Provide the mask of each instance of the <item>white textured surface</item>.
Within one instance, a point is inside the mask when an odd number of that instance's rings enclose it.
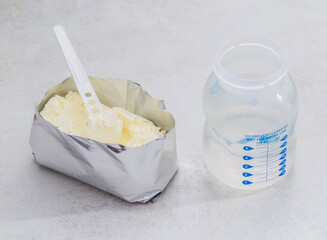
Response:
[[[327,1],[313,1],[240,0],[200,1],[100,1],[21,1],[17,7],[12,0],[0,2],[0,130],[0,239],[192,239],[327,239],[327,233],[327,124],[327,82],[327,32]],[[64,25],[89,75],[95,76],[131,79],[139,83],[154,96],[165,99],[167,107],[175,116],[177,123],[177,135],[180,170],[159,200],[153,204],[130,204],[99,190],[53,171],[40,167],[34,162],[28,140],[34,109],[34,101],[45,93],[46,89],[67,77],[69,72],[52,30],[54,24]],[[201,151],[201,137],[204,118],[201,109],[201,89],[211,70],[211,64],[217,49],[225,40],[244,35],[266,36],[280,43],[288,54],[290,61],[290,70],[297,84],[300,98],[300,109],[297,127],[298,133],[297,157],[294,169],[281,183],[262,191],[248,193],[233,190],[220,184],[204,169]]]

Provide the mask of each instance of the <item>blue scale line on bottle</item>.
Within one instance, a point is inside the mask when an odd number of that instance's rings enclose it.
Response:
[[[274,168],[269,168],[270,172],[268,172],[268,176],[272,174],[272,173],[276,173],[281,166],[275,165],[277,166],[272,167]],[[266,172],[263,172],[259,173],[254,173],[251,175],[256,176],[262,176],[264,179],[266,176]],[[277,169],[277,171],[274,170]]]
[[[269,157],[273,156],[271,157],[278,155],[278,154],[280,150],[279,146],[276,148],[271,148],[271,144],[270,143],[269,154],[270,156]],[[259,153],[265,154],[266,152],[266,146],[265,149],[261,152]]]
[[[278,155],[279,153],[280,155],[280,151],[285,151],[283,152],[284,154],[287,150],[287,148],[285,146],[287,145],[287,141],[285,142],[281,145],[277,145],[277,147],[271,147],[272,144],[269,144],[269,157],[273,157]],[[266,152],[265,150],[264,152]]]
[[[280,155],[279,157],[279,154],[275,154],[273,155],[268,155],[268,162],[271,162],[275,160],[279,159]],[[267,161],[267,154],[265,157],[260,157],[264,160],[262,160],[259,162],[266,163]]]
[[[280,168],[274,171],[272,171],[268,172],[269,180],[269,181],[275,179],[277,177],[282,176],[285,174],[286,170],[285,167],[286,169],[286,164],[282,165],[284,166],[279,166]]]
[[[268,163],[269,164],[271,164],[278,161],[282,160],[280,155],[276,155],[278,156],[270,157],[269,156]],[[263,160],[259,162],[261,163],[265,163],[265,165],[267,160],[263,161]]]
[[[286,171],[284,168],[283,170],[279,170],[270,172],[268,173],[269,177],[269,181],[273,180],[279,177],[284,175],[286,172]],[[255,182],[253,180],[253,183],[258,183],[266,182],[265,177],[265,176],[260,178],[263,180],[259,181],[255,181]]]
[[[286,171],[287,170],[281,170],[283,171],[279,172],[279,174],[269,180],[273,180],[281,176],[285,175]]]
[[[277,164],[278,165],[274,164],[276,165],[271,165],[269,166],[268,164],[268,169],[271,170],[273,170],[279,167],[281,167]],[[268,173],[269,175],[269,172]]]
[[[280,149],[279,145],[277,148],[270,149],[272,148],[270,147],[269,148],[269,158],[275,157],[279,155]],[[267,147],[266,145],[264,148],[256,148],[256,150],[260,149],[264,149],[265,150],[259,153],[265,153],[265,156],[260,157],[256,157],[256,159],[261,159],[259,158],[266,159]],[[248,152],[249,151],[253,150],[255,148],[253,148],[249,146],[244,146],[243,149],[244,150]],[[269,143],[269,146],[273,145],[270,143]],[[248,160],[250,160],[249,158]]]
[[[268,164],[271,164],[275,162],[280,161],[286,158],[287,154],[285,150],[285,152],[282,151],[282,152],[277,155],[278,156],[269,157]],[[267,162],[265,161],[259,161],[262,162]]]
[[[269,159],[268,166],[270,169],[273,166],[283,165],[286,161],[286,158],[283,159],[277,158],[274,161],[270,160]],[[251,165],[249,162],[248,164],[244,164],[242,165],[243,169],[258,168],[262,168],[266,166],[266,164],[255,165]],[[276,163],[278,164],[273,164]]]
[[[269,160],[268,164],[268,168],[271,169],[275,168],[280,165],[284,165],[282,164],[281,164],[278,162],[282,160],[277,159],[277,160],[270,162]],[[252,165],[254,166],[250,165],[250,166],[256,168],[257,170],[261,168],[262,168],[262,169],[266,167],[266,164],[263,164],[259,165]],[[283,162],[285,160],[284,158]]]
[[[274,175],[274,174],[278,173],[278,176],[281,172],[282,171],[286,168],[286,164],[282,165],[284,166],[275,166],[279,168],[276,170],[272,170],[268,172],[268,176]]]

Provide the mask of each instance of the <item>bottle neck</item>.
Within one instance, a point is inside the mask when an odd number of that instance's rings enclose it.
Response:
[[[230,92],[240,94],[255,94],[266,90],[272,87],[282,80],[287,73],[288,67],[288,63],[287,58],[283,50],[275,43],[269,40],[261,38],[238,38],[227,43],[218,51],[214,66],[214,71],[222,87]]]

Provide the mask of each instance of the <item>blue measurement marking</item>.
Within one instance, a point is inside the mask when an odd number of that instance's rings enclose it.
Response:
[[[244,161],[245,160],[249,160],[253,159],[253,157],[247,156],[243,156]]]
[[[270,181],[276,178],[277,177],[282,176],[279,174],[281,174],[278,170],[276,171],[272,171],[268,172],[268,175],[273,177],[269,178],[269,182]],[[252,183],[257,183],[266,182],[266,176],[262,176],[264,177],[260,177],[258,178],[263,180],[261,181],[256,181]],[[261,173],[263,174],[253,174],[256,175],[261,175],[266,173]],[[275,176],[275,177],[272,176],[276,175]],[[285,174],[284,172],[283,175]],[[277,176],[276,174],[277,172]]]
[[[279,176],[283,176],[285,174],[286,170],[283,170],[279,175]]]
[[[286,141],[279,147],[281,148],[285,147],[287,145],[287,141]]]
[[[241,184],[247,185],[264,182],[270,181],[286,174],[286,167],[287,147],[288,141],[287,143],[288,135],[285,133],[287,125],[277,131],[268,134],[258,135],[254,135],[247,138],[247,134],[244,139],[245,141],[241,143],[245,154],[241,157],[247,161],[251,164],[242,164],[242,168],[245,170],[242,173],[242,177],[249,180],[243,180]],[[250,145],[250,141],[255,144],[254,146]]]
[[[285,159],[278,165],[283,165],[286,161],[286,159]]]
[[[275,164],[272,164],[278,161],[278,160],[273,162],[269,162],[268,167],[272,166],[273,165]],[[277,164],[278,166],[278,163]]]
[[[268,155],[271,159],[271,157],[275,157],[279,155],[278,151],[277,153],[273,153],[271,150],[269,154],[268,152]],[[261,158],[266,159],[266,148],[265,151],[259,153],[261,153],[265,155],[262,157],[258,157],[256,158]]]
[[[271,181],[281,176],[285,175],[286,171],[287,170],[281,170],[283,171],[279,173],[279,169],[278,171],[275,171],[269,172],[270,177],[271,176],[275,176],[271,178],[268,180]],[[266,181],[265,177],[261,177],[258,179],[264,179],[261,181],[256,181],[252,183],[259,183],[266,182]],[[277,174],[277,175],[274,174],[278,173]]]
[[[263,153],[265,153],[265,155],[261,157],[256,157],[256,159],[263,159],[264,163],[266,161],[267,155],[267,150]],[[269,154],[268,152],[268,157],[271,158],[278,157],[278,153],[276,154]]]
[[[287,139],[288,135],[286,135],[279,141],[285,141]]]
[[[254,183],[253,182],[246,180],[245,180],[241,182],[245,185],[247,185]]]
[[[275,173],[279,171],[274,171],[273,169],[277,168],[279,166],[275,166],[275,167],[269,169],[269,170],[273,170],[273,171],[268,172],[268,175],[271,175],[271,173]],[[252,175],[266,175],[266,172],[261,172],[263,173],[255,173]],[[263,177],[266,178],[266,176]]]
[[[286,159],[286,153],[284,154],[280,157],[280,160],[284,159],[285,157]]]
[[[244,172],[243,175],[245,177],[249,177],[253,175],[253,174],[246,172]]]
[[[273,165],[275,164],[272,164],[281,160],[277,160],[272,162],[271,161],[269,162],[268,163],[268,168]],[[262,165],[254,166],[255,167],[265,167],[267,164],[266,163]],[[278,164],[277,163],[277,165],[278,165]]]
[[[279,159],[278,159],[274,161],[272,161],[273,159],[269,161],[268,162],[268,167],[272,165],[274,165],[272,164],[281,160]],[[265,164],[263,165],[258,165],[261,166],[266,166],[266,161],[262,161],[260,162],[265,162]],[[257,167],[259,166],[254,166]]]
[[[287,150],[287,148],[284,148],[280,153],[280,154],[284,154]]]
[[[268,167],[275,164],[272,164],[277,162],[281,160],[277,159],[273,161],[273,159],[269,159],[271,160],[268,160]],[[259,165],[255,165],[252,167],[265,167],[267,164],[266,159],[265,161],[261,161],[259,162],[264,162],[264,164]]]
[[[252,165],[244,164],[243,167],[245,169],[249,169],[253,167]]]
[[[249,146],[245,146],[242,148],[246,151],[249,151],[255,149]]]
[[[278,167],[278,165],[277,165],[273,167],[269,167],[270,170],[274,169]]]
[[[280,171],[284,170],[286,168],[286,164],[282,166],[279,170]]]

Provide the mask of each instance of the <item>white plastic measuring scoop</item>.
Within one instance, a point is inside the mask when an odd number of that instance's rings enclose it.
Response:
[[[109,143],[118,143],[121,135],[123,125],[122,121],[118,118],[116,113],[112,109],[108,109],[104,110],[98,98],[80,61],[63,27],[59,25],[57,25],[53,28],[56,35],[58,41],[66,60],[76,85],[78,92],[81,97],[88,114],[88,118],[86,120],[84,124],[84,131],[86,136],[92,139],[98,140],[102,142]]]
[[[57,25],[53,28],[60,46],[65,57],[68,65],[73,77],[79,93],[82,99],[89,116],[95,113],[99,112],[103,112],[103,108],[94,90],[78,57],[63,27],[59,25]]]

